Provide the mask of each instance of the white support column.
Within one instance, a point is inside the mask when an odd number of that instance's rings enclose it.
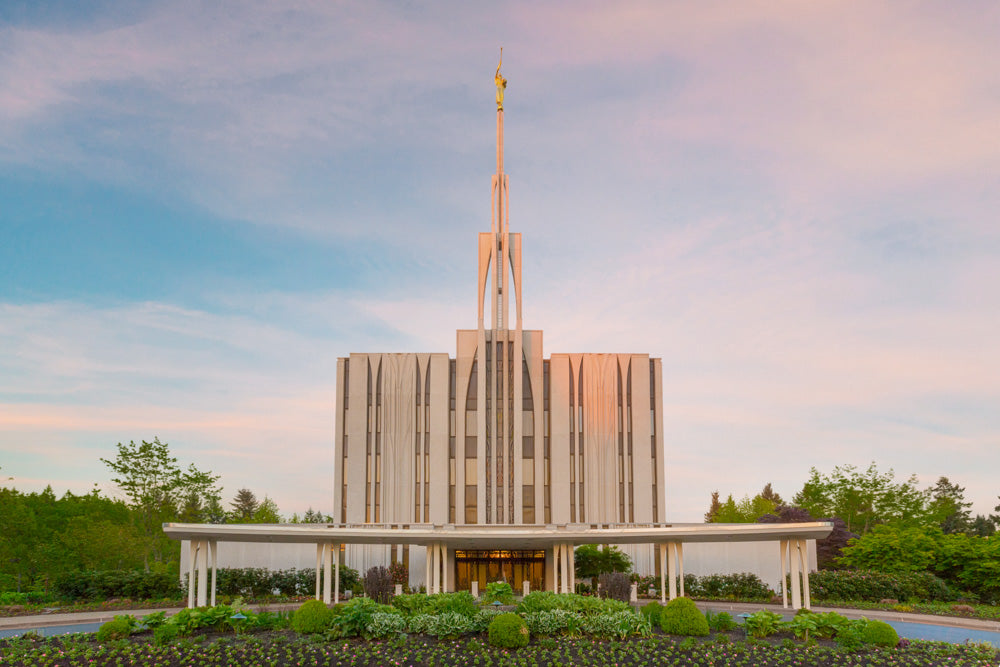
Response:
[[[315,578],[315,599],[318,600],[321,598],[321,579],[322,555],[323,545],[319,542],[316,546],[316,565],[315,569],[316,573]]]
[[[660,566],[660,580],[661,604],[665,604],[667,601],[666,595],[667,595],[666,579],[667,575],[667,546],[664,542],[657,545],[659,554]]]
[[[441,593],[441,546],[438,542],[432,545],[433,551],[432,567],[433,567],[432,573],[433,589],[434,593]]]
[[[442,543],[441,547],[442,551],[442,592],[452,592],[452,580],[454,567],[453,560],[453,552],[447,545]]]
[[[798,550],[798,540],[789,540],[790,551],[789,566],[791,581],[791,598],[792,608],[796,610],[801,609],[801,593],[798,566],[799,561]]]
[[[329,543],[324,543],[322,547],[323,549],[323,602],[329,605],[331,601],[332,582],[331,553],[332,545]]]
[[[676,544],[673,542],[667,542],[667,572],[669,599],[672,600],[676,598]]]
[[[675,546],[678,563],[679,587],[679,595],[684,598],[685,595],[684,580],[683,547],[683,542],[678,542]]]
[[[427,594],[432,594],[432,556],[433,544],[429,544],[426,546],[425,567],[425,590]]]
[[[340,590],[339,571],[340,573],[340,557],[342,545],[337,544],[335,553],[333,554],[334,560],[334,604],[339,604]]]
[[[782,603],[784,609],[788,607],[787,574],[787,566],[788,540],[779,540],[780,564],[780,583],[782,595]]]
[[[810,587],[809,580],[808,543],[804,539],[800,541],[800,562],[802,574],[802,585],[803,605],[805,609],[811,610]]]
[[[573,544],[567,544],[567,555],[570,584],[569,593],[575,593],[576,582],[575,567],[575,552]]]
[[[564,543],[558,544],[559,554],[560,580],[560,593],[569,593],[569,579],[567,565],[567,558],[566,549],[567,545]]]
[[[216,603],[217,575],[217,540],[213,540],[209,542],[209,546],[211,555],[211,586],[210,605],[214,607]]]
[[[198,552],[198,558],[197,603],[199,607],[207,606],[208,602],[207,597],[207,563],[208,559],[207,546],[207,540],[203,540],[199,542]]]
[[[195,576],[197,552],[197,542],[193,540],[189,540],[189,562],[188,585],[188,608],[195,608]]]
[[[557,550],[555,545],[545,550],[545,574],[546,590],[553,592],[557,592],[558,586],[556,576],[557,576],[556,557]]]

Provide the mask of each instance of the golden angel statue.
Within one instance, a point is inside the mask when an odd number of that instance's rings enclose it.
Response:
[[[500,61],[497,68],[495,76],[495,82],[497,90],[496,93],[496,97],[497,109],[502,111],[503,107],[504,91],[508,82],[501,75],[500,70],[502,63],[502,49],[501,47]]]

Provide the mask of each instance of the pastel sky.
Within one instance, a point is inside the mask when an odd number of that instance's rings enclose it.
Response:
[[[475,327],[476,233],[489,229],[490,176],[494,168],[493,74],[501,44],[506,78],[506,170],[511,176],[511,228],[524,234],[524,326],[544,330],[546,352],[646,352],[663,359],[669,520],[700,521],[712,492],[754,494],[768,481],[786,498],[799,490],[810,469],[871,462],[929,486],[942,474],[965,487],[976,512],[990,512],[1000,491],[1000,5],[994,2],[630,2],[396,3],[7,0],[0,4],[0,468],[5,482],[23,490],[115,490],[99,457],[114,457],[115,443],[160,437],[182,461],[221,474],[227,501],[242,486],[273,498],[284,513],[332,509],[336,358],[356,351],[454,352],[456,329]]]

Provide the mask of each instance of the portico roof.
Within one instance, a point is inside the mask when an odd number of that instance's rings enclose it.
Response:
[[[543,549],[558,543],[587,544],[645,544],[667,542],[744,542],[795,539],[821,539],[828,536],[833,527],[831,522],[810,522],[806,523],[764,524],[580,524],[536,525],[372,524],[201,524],[163,523],[164,534],[175,540],[212,540],[230,542],[287,543],[396,544],[426,545],[440,543],[455,549]]]

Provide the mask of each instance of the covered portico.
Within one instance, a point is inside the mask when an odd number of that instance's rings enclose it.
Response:
[[[567,593],[575,590],[574,547],[583,544],[652,544],[657,548],[662,602],[684,595],[684,543],[775,542],[775,565],[780,568],[781,582],[791,573],[791,598],[782,584],[783,605],[797,609],[811,607],[806,547],[808,540],[825,538],[833,528],[827,521],[789,524],[623,524],[502,525],[369,524],[164,524],[163,530],[170,538],[189,541],[188,607],[215,605],[217,542],[295,543],[316,545],[316,598],[335,603],[340,599],[339,581],[340,553],[347,545],[414,545],[427,547],[426,586],[428,594],[454,590],[456,586],[455,552],[545,552],[544,587],[550,591]]]

